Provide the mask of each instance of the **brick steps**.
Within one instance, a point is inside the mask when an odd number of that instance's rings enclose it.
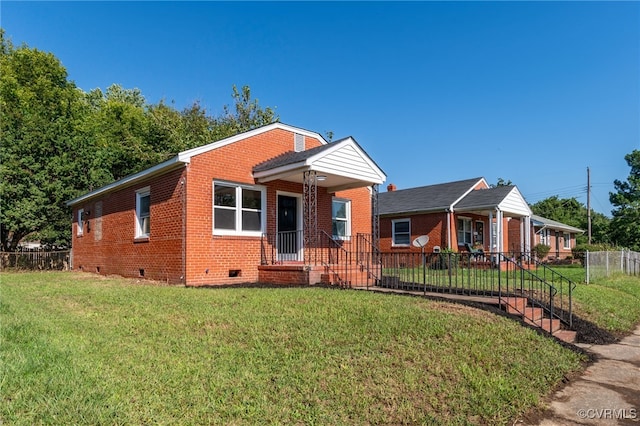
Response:
[[[571,343],[575,341],[576,332],[574,331],[563,329],[560,319],[544,318],[544,310],[540,308],[528,306],[528,302],[526,298],[516,297],[503,297],[500,302],[501,307],[504,308],[507,313],[521,317],[524,322],[532,326],[538,327],[545,331],[566,342]]]
[[[323,266],[323,272],[321,278],[321,283],[328,285],[338,285],[344,287],[358,287],[370,285],[374,285],[376,280],[375,272],[367,270],[363,265],[358,264],[354,264],[348,265],[329,265]]]

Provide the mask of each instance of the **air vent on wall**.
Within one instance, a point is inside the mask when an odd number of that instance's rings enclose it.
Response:
[[[305,150],[305,136],[301,134],[296,133],[294,136],[294,151],[296,152],[300,152]]]

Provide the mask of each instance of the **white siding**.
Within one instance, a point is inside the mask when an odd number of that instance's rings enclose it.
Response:
[[[520,216],[530,216],[532,213],[526,202],[520,193],[517,188],[514,187],[512,191],[508,194],[498,206],[503,212],[513,214]]]
[[[313,168],[329,173],[366,181],[377,182],[382,178],[375,171],[369,161],[352,145],[346,145],[322,157],[313,162]]]

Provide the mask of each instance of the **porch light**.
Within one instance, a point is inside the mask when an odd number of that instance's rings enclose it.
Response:
[[[319,175],[316,177],[317,181],[325,181],[327,177],[328,176],[323,175]]]

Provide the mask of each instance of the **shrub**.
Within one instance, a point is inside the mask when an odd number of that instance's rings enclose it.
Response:
[[[547,245],[543,244],[536,244],[538,245],[534,246],[532,250],[535,254],[538,259],[542,259],[547,256],[547,255],[551,249],[551,247]]]

